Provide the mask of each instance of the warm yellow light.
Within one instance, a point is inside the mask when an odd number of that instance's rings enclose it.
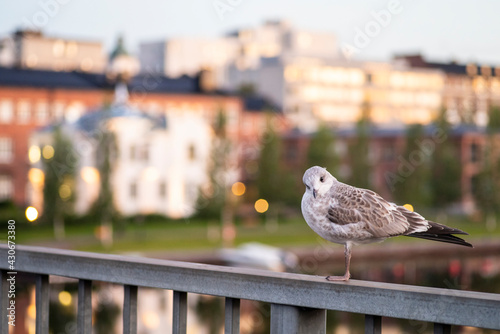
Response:
[[[408,210],[413,212],[414,210],[413,206],[410,204],[404,204],[403,207],[404,207]]]
[[[142,320],[146,328],[147,327],[149,329],[154,329],[158,328],[160,321],[158,314],[153,312],[150,312],[142,314]]]
[[[35,163],[39,161],[41,156],[41,152],[39,146],[34,145],[30,147],[28,154],[29,159],[31,163]]]
[[[58,299],[60,303],[64,306],[68,306],[71,305],[72,299],[72,298],[71,294],[67,291],[61,291],[58,295]]]
[[[70,186],[66,184],[62,184],[59,188],[59,194],[62,200],[68,200],[70,197],[72,193]]]
[[[246,186],[241,182],[235,182],[232,186],[232,188],[231,189],[233,194],[237,196],[241,196],[245,193],[246,189]]]
[[[31,206],[27,208],[25,212],[26,218],[31,222],[35,221],[38,217],[38,213],[37,209]]]
[[[38,186],[42,186],[44,183],[44,177],[45,177],[44,173],[41,169],[35,168],[31,168],[28,173],[28,178],[30,182],[34,185]]]
[[[35,304],[30,304],[32,305],[29,305],[27,309],[27,313],[29,318],[34,319],[36,318],[36,308]]]
[[[84,181],[85,182],[89,184],[97,183],[98,182],[100,177],[99,172],[96,168],[86,166],[88,167],[83,167],[80,172],[81,177]]]
[[[54,148],[50,145],[45,145],[42,150],[42,154],[44,158],[48,160],[52,158],[53,158],[54,154]]]
[[[256,211],[260,213],[263,213],[267,211],[269,207],[269,206],[268,202],[264,199],[260,199],[256,201],[254,206]]]

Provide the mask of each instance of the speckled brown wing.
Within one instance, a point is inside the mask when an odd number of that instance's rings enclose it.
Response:
[[[388,202],[376,193],[372,191],[353,187],[345,184],[340,183],[336,187],[332,187],[330,206],[327,212],[327,217],[332,223],[340,225],[355,224],[371,233],[374,238],[381,238],[405,234],[409,230],[410,224],[404,215],[399,211],[397,206]]]

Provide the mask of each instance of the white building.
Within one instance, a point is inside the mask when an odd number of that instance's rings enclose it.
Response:
[[[64,133],[72,140],[78,159],[75,190],[76,194],[75,210],[78,214],[87,212],[99,194],[100,181],[95,158],[100,128],[104,126],[114,134],[117,152],[112,171],[111,184],[115,208],[123,215],[148,214],[159,214],[174,218],[186,217],[194,213],[198,195],[198,190],[207,180],[207,166],[210,152],[211,138],[211,127],[198,113],[186,111],[182,113],[162,114],[156,116],[148,115],[125,104],[115,104],[109,109],[87,113],[75,122],[63,124]],[[43,185],[35,181],[41,178],[30,177],[31,182],[29,188],[33,205],[39,209],[43,208]],[[52,145],[50,132],[40,130],[31,137],[31,145],[42,149],[47,145]],[[30,172],[34,176],[43,174],[41,162],[34,164]]]
[[[338,57],[337,37],[332,33],[307,31],[295,28],[285,21],[269,21],[258,27],[239,30],[218,38],[178,38],[162,41],[141,43],[139,56],[142,72],[159,72],[172,77],[177,77],[184,74],[192,75],[203,69],[209,69],[214,71],[219,87],[228,88],[235,88],[228,86],[226,71],[229,65],[235,64],[239,69],[258,68],[262,57],[277,57],[283,55],[289,55],[313,57],[325,59],[333,59]]]

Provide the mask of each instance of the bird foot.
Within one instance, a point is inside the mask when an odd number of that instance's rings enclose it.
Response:
[[[350,274],[347,274],[343,276],[328,276],[327,275],[326,280],[331,281],[348,281],[350,278]]]

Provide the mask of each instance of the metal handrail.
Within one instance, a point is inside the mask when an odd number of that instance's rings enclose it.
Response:
[[[80,287],[90,294],[90,289],[83,283],[90,281],[103,281],[124,285],[129,294],[127,299],[137,302],[137,290],[129,287],[147,287],[174,290],[178,305],[184,308],[186,293],[198,293],[226,297],[226,306],[237,307],[237,313],[231,313],[226,310],[226,314],[239,314],[239,299],[246,299],[271,303],[275,310],[274,314],[280,314],[279,304],[300,308],[354,312],[368,315],[416,320],[444,324],[469,326],[500,330],[500,295],[496,294],[374,282],[353,280],[346,282],[328,282],[323,277],[290,273],[284,273],[183,262],[126,256],[101,254],[27,246],[17,246],[16,251],[16,271],[34,273],[44,277],[54,275],[69,277],[81,280]],[[7,259],[8,249],[7,245],[0,245],[0,259]],[[178,323],[185,326],[185,315],[183,309],[176,309],[180,316]],[[4,274],[10,269],[6,261],[0,260],[0,268]],[[125,305],[129,313],[137,308]],[[295,317],[285,307],[285,315]],[[127,321],[135,325],[136,321]],[[270,323],[273,329],[273,318]],[[45,285],[41,282],[41,290]]]

